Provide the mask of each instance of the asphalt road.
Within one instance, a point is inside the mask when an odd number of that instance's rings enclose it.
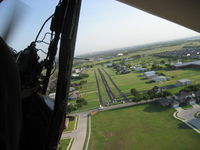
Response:
[[[69,133],[65,133],[61,135],[63,136],[60,138],[73,138],[75,139],[72,145],[71,150],[82,150],[84,145],[85,140],[87,131],[87,120],[88,112],[84,112],[84,113],[79,114],[79,119],[77,129]]]

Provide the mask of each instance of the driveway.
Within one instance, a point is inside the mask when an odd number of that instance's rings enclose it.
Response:
[[[195,128],[200,129],[200,119],[198,119],[194,117],[195,113],[199,112],[200,110],[200,106],[196,104],[191,106],[193,106],[193,108],[187,109],[183,109],[179,107],[175,109],[178,111],[177,115],[178,117],[183,119],[184,121],[185,122],[191,124],[191,125],[197,127]]]

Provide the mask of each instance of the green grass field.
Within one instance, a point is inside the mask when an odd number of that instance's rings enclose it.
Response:
[[[70,132],[74,130],[75,128],[76,121],[78,121],[78,115],[77,117],[76,115],[74,119],[69,121],[68,126],[67,128],[62,131],[64,132]]]
[[[158,72],[163,72],[166,76],[167,77],[172,77],[173,75],[173,78],[172,78],[168,81],[156,83],[145,83],[151,80],[150,79],[146,79],[140,75],[143,75],[143,73],[134,72],[127,74],[120,75],[116,75],[113,70],[114,69],[106,68],[107,72],[109,72],[113,79],[122,91],[126,93],[130,92],[131,87],[132,88],[136,88],[139,92],[140,91],[148,90],[155,86],[164,86],[176,84],[176,81],[182,79],[188,79],[192,80],[193,83],[200,83],[199,76],[200,78],[200,70],[196,69],[188,69],[172,70],[168,71],[164,70]],[[182,87],[178,87],[174,89],[171,89],[169,90],[173,93],[177,93]]]
[[[164,87],[162,86],[172,85],[176,84],[176,81],[182,79],[191,79],[193,84],[200,83],[199,76],[200,78],[200,70],[192,68],[188,69],[170,70],[164,70],[158,71],[163,73],[167,76],[165,77],[170,77],[170,80],[168,81],[156,83],[147,83],[151,80],[150,79],[146,79],[142,77],[143,73],[136,72],[128,73],[130,74],[117,75],[113,69],[111,68],[104,68],[111,76],[119,88],[125,93],[129,93],[131,88],[135,88],[139,91],[141,91],[150,90],[152,87],[157,86]],[[82,87],[80,90],[81,96],[87,100],[88,104],[79,109],[78,111],[82,111],[90,109],[99,107],[99,103],[95,77],[94,76],[94,71],[97,67],[102,68],[98,66],[92,69],[89,69],[86,71],[89,75],[89,77],[82,80],[87,80],[87,83],[82,85]],[[97,76],[99,81],[100,89],[103,99],[105,102],[109,102],[109,99],[106,91],[98,71],[97,72]],[[109,84],[111,89],[117,97],[119,95],[112,83],[111,83],[109,79],[103,71],[102,71],[104,74],[106,79]],[[174,94],[178,93],[184,86],[180,86],[182,87],[176,87],[172,89],[168,90]],[[69,101],[72,102],[76,102],[74,101]]]
[[[94,69],[89,69],[85,71],[87,72],[86,73],[90,76],[87,78],[81,79],[83,80],[87,80],[87,83],[83,84],[81,89],[79,89],[81,95],[88,103],[88,104],[81,107],[78,111],[82,111],[87,110],[93,108],[97,108],[99,106],[99,102],[97,92],[96,81],[94,75]],[[79,82],[82,80],[77,80],[79,81],[73,81],[75,82]],[[71,103],[75,103],[75,101],[70,101]]]
[[[69,144],[71,139],[61,139],[60,142],[60,146],[59,150],[67,150],[67,148]]]
[[[163,108],[156,104],[147,104],[138,106],[120,109],[101,112],[96,114],[97,115],[92,116],[92,120],[91,135],[89,146],[89,150],[200,150],[200,145],[199,143],[200,139],[200,135],[195,132],[183,123],[179,121],[174,119],[172,115],[175,110]]]

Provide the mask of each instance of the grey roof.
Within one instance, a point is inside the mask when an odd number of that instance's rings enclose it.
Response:
[[[176,80],[179,82],[187,82],[192,80],[186,79],[182,79],[180,80]]]
[[[190,62],[179,64],[173,65],[176,67],[183,67],[189,65],[200,65],[200,60],[197,61],[191,62]]]

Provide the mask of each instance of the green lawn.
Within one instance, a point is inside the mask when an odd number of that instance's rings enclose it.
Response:
[[[68,126],[66,129],[65,128],[63,132],[70,132],[74,130],[75,128],[76,121],[78,121],[78,116],[74,116],[76,117],[74,119],[69,121]]]
[[[199,76],[200,78],[200,70],[191,68],[189,69],[169,70],[170,71],[164,70],[158,71],[164,73],[166,76],[172,78],[168,81],[156,83],[149,83],[147,82],[151,80],[150,79],[146,79],[142,77],[143,73],[134,72],[127,74],[121,75],[117,75],[113,69],[111,68],[104,68],[111,76],[119,88],[125,93],[129,93],[131,88],[135,88],[139,91],[150,90],[152,87],[157,86],[163,86],[172,85],[176,84],[176,81],[182,79],[191,79],[194,84],[196,83],[200,83]],[[78,111],[82,111],[99,107],[98,93],[97,92],[96,81],[94,75],[94,71],[98,66],[92,69],[88,69],[87,72],[89,75],[89,77],[82,80],[87,80],[87,83],[83,84],[81,89],[80,90],[81,96],[87,100],[88,104],[79,109]],[[103,84],[99,74],[97,70],[97,76],[99,81],[100,89],[102,97],[105,102],[109,102],[109,99],[105,88]],[[106,79],[109,84],[111,89],[117,97],[119,95],[117,91],[109,79],[103,71],[102,71],[104,74]],[[174,94],[178,93],[180,89],[184,88],[184,86],[180,86],[182,87],[176,87],[168,90]],[[71,103],[75,103],[75,101],[70,101]],[[80,82],[81,80],[77,81]]]
[[[67,148],[69,144],[71,139],[61,139],[60,142],[60,146],[59,150],[67,150]]]
[[[89,103],[87,105],[83,105],[82,107],[78,109],[78,111],[82,111],[87,110],[92,108],[96,108],[99,107],[99,102],[97,92],[96,81],[94,75],[94,69],[90,69],[86,70],[86,73],[90,75],[89,76],[88,78],[81,79],[83,80],[87,80],[87,83],[83,84],[81,89],[79,89],[80,92],[82,97]],[[82,80],[76,80],[78,81],[73,81],[75,82],[79,82]],[[75,101],[70,101],[71,103],[75,103]]]
[[[92,117],[91,136],[89,146],[89,150],[199,150],[200,146],[199,142],[200,140],[200,135],[195,132],[183,123],[179,121],[174,119],[172,115],[175,109],[167,109],[160,106],[156,104],[147,104],[138,106],[121,109],[106,111],[98,113]]]
[[[158,72],[163,72],[166,76],[167,77],[172,77],[173,75],[173,78],[172,78],[168,81],[156,83],[146,83],[151,80],[150,79],[146,79],[140,75],[143,75],[143,73],[136,72],[128,73],[130,74],[116,75],[113,70],[114,69],[108,68],[105,69],[111,74],[111,75],[113,79],[122,91],[126,93],[130,92],[131,87],[132,88],[136,88],[139,92],[140,91],[148,90],[155,86],[164,86],[169,85],[176,84],[176,81],[182,79],[188,79],[192,80],[193,83],[200,83],[199,76],[200,78],[200,70],[196,69],[188,69],[172,70],[168,71],[164,70]],[[169,90],[173,93],[177,93],[182,87],[176,87],[178,88],[171,89]]]
[[[193,108],[192,105],[186,105],[184,106],[180,106],[184,109],[189,109]]]
[[[150,90],[152,87],[157,86],[163,86],[172,85],[176,84],[176,81],[182,79],[188,79],[192,80],[193,83],[200,83],[199,76],[200,78],[200,70],[191,68],[189,69],[169,70],[170,71],[164,70],[158,71],[164,73],[167,77],[171,77],[172,78],[168,81],[156,83],[146,83],[151,80],[150,79],[146,79],[142,77],[143,73],[134,72],[127,74],[121,75],[117,75],[113,69],[111,68],[104,68],[111,76],[119,88],[125,93],[129,93],[131,88],[135,88],[139,91]],[[98,66],[92,69],[88,69],[87,72],[89,75],[89,77],[83,80],[87,80],[87,83],[82,85],[82,87],[80,90],[81,96],[87,100],[88,104],[79,109],[78,111],[82,111],[99,107],[99,103],[95,77],[94,76],[94,71]],[[99,82],[101,94],[104,101],[109,102],[109,99],[105,88],[103,84],[99,74],[97,70],[97,75]],[[102,71],[104,74],[109,84],[111,89],[117,97],[119,95],[112,83],[111,83],[109,79],[103,71]],[[184,88],[184,86],[180,86],[182,87],[176,87],[168,90],[174,94],[178,93],[180,89]],[[76,102],[74,101],[70,101],[71,103]]]

